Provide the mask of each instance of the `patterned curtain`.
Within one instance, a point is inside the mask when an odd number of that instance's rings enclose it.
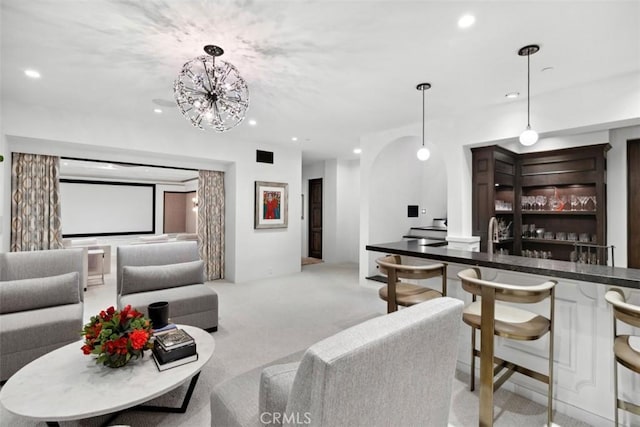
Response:
[[[11,251],[31,251],[49,249],[58,249],[63,247],[62,242],[60,195],[59,180],[59,157],[19,153],[13,153],[11,181],[12,192],[11,197]]]
[[[197,226],[200,255],[205,264],[205,272],[207,280],[224,279],[224,228],[225,222],[224,215],[225,209],[224,172],[200,170],[197,195],[198,201],[198,222]]]

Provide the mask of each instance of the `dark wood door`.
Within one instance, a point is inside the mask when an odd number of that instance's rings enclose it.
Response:
[[[309,237],[308,241],[309,245],[309,257],[322,259],[322,178],[318,179],[313,179],[309,180]]]
[[[628,222],[628,228],[627,245],[628,249],[627,260],[627,264],[629,268],[640,268],[640,139],[635,140],[631,140],[627,142],[628,189],[627,202],[628,210],[627,214]]]

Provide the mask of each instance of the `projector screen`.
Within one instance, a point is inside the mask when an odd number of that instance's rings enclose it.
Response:
[[[62,227],[63,237],[76,237],[155,233],[155,184],[145,184],[110,182],[74,180],[64,179],[60,181]]]

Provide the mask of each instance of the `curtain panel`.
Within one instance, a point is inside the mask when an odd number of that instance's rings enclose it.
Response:
[[[198,222],[197,226],[200,255],[205,264],[205,272],[207,280],[224,279],[224,231],[225,219],[224,215],[225,209],[224,172],[200,170],[199,175],[197,196],[198,200]]]
[[[52,156],[18,153],[13,153],[12,160],[11,183],[11,243],[10,248],[11,252],[24,251],[30,251],[62,248],[61,210],[60,201],[59,172],[59,157]]]

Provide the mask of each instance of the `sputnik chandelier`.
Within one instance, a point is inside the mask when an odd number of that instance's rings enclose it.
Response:
[[[244,119],[246,111],[249,105],[249,94],[248,87],[245,81],[240,75],[236,67],[229,63],[221,60],[216,61],[216,57],[221,56],[224,52],[222,48],[212,45],[206,45],[203,50],[208,54],[197,57],[185,63],[174,83],[174,95],[178,106],[183,116],[195,126],[201,129],[209,127],[218,132],[223,132],[231,129],[239,124]]]

